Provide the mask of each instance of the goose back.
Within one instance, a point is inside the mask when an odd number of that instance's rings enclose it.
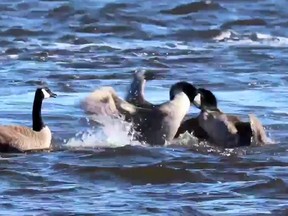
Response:
[[[249,114],[249,122],[245,122],[236,117],[232,117],[221,112],[212,112],[202,111],[199,117],[199,123],[201,127],[205,130],[212,142],[216,144],[225,148],[232,148],[237,147],[248,146],[253,145],[260,146],[273,143],[268,137],[264,128],[262,124],[258,118],[253,114]]]
[[[22,152],[30,150],[38,150],[49,149],[51,142],[52,137],[50,129],[46,126],[40,131],[39,132],[35,131],[34,132],[31,128],[19,126],[0,126],[0,148],[9,150],[11,149]]]
[[[237,131],[238,133],[238,131],[234,124],[228,119],[227,115],[219,111],[202,111],[200,112],[198,120],[199,120],[199,124],[205,131],[209,136],[209,139],[215,144],[222,147],[227,148],[237,147],[238,145],[238,141],[239,137]]]

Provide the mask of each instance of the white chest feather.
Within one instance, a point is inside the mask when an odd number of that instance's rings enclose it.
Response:
[[[182,92],[177,94],[173,100],[166,104],[161,108],[162,111],[167,114],[163,121],[163,131],[166,135],[167,139],[169,140],[173,139],[181,123],[181,122],[189,110],[190,106],[190,101],[188,97],[185,93]]]
[[[30,140],[29,150],[33,150],[46,149],[50,148],[52,137],[51,131],[50,130],[48,126],[45,126],[42,130],[38,132],[34,132],[34,136],[31,137]]]

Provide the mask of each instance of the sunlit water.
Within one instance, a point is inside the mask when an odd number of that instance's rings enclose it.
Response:
[[[159,215],[288,215],[288,157],[287,138],[288,104],[287,71],[288,61],[287,2],[283,0],[243,1],[210,1],[196,2],[184,0],[176,1],[95,1],[5,0],[0,2],[0,74],[1,124],[20,124],[31,126],[31,108],[36,86],[47,85],[58,94],[57,98],[44,101],[42,113],[54,136],[53,141],[54,152],[26,154],[0,154],[0,215],[9,215]],[[134,141],[127,135],[129,124],[105,118],[96,119],[106,123],[101,127],[86,116],[79,106],[81,100],[90,92],[99,86],[112,85],[123,98],[134,71],[144,70],[148,76],[146,96],[149,101],[159,103],[167,100],[170,85],[180,80],[186,80],[198,86],[211,89],[219,99],[219,106],[223,111],[247,118],[249,113],[255,113],[263,123],[269,135],[276,143],[265,147],[222,150],[197,141],[187,134],[167,147],[150,147]],[[191,108],[191,113],[197,113],[196,109]]]

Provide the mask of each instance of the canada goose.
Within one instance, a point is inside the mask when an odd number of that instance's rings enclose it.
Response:
[[[134,130],[137,132],[136,139],[152,145],[163,145],[173,139],[181,122],[188,111],[190,106],[190,98],[194,98],[196,94],[196,88],[190,84],[185,82],[179,82],[171,86],[170,91],[170,101],[147,108],[139,107],[125,101],[118,97],[115,91],[112,87],[105,87],[98,89],[92,93],[83,101],[82,106],[85,110],[87,112],[91,114],[104,114],[116,116],[123,115],[127,121],[127,119],[132,121]],[[186,94],[187,91],[189,94],[189,98]],[[190,91],[194,88],[194,92]]]
[[[198,118],[199,124],[205,131],[208,135],[212,142],[219,146],[226,148],[230,148],[244,146],[249,146],[253,142],[257,145],[262,145],[266,144],[270,142],[266,135],[265,130],[261,123],[258,119],[254,114],[249,114],[249,122],[243,122],[238,116],[227,115],[218,109],[217,104],[217,100],[214,94],[210,91],[206,89],[199,88],[196,96],[194,100],[194,105],[201,110]]]
[[[194,117],[184,120],[181,124],[175,136],[176,139],[178,136],[186,131],[189,131],[187,132],[192,133],[193,131],[193,135],[199,139],[208,139],[209,137],[207,133],[199,124],[199,119],[200,115],[196,116],[198,117]],[[205,96],[205,102],[207,103],[202,105],[205,107],[209,107],[209,110],[214,109],[218,109],[217,106],[217,102],[216,98],[212,92],[208,90],[201,88],[200,87],[199,92],[204,92]],[[237,116],[231,115],[227,115],[228,120],[233,123],[240,122],[241,122],[241,119]],[[243,128],[240,126],[239,126],[239,127]]]
[[[147,101],[144,97],[144,92],[146,80],[145,81],[145,76],[144,72],[140,71],[135,73],[134,73],[132,82],[129,88],[128,92],[126,96],[126,101],[134,105],[145,108],[151,108],[156,106],[158,106]],[[200,127],[198,122],[198,117],[194,118],[190,118],[182,122],[176,133],[174,138],[180,137],[178,136],[186,131],[190,132],[188,133],[193,133],[193,135],[199,139],[203,139],[208,138],[208,136],[206,132]],[[195,91],[196,91],[196,88],[192,85],[186,82],[179,82],[175,85],[186,85],[186,94],[188,94],[191,103],[193,103]]]
[[[33,129],[23,126],[12,126],[14,125],[8,126],[0,126],[0,152],[22,152],[34,150],[40,150],[49,149],[51,142],[52,137],[50,129],[44,125],[41,114],[42,100],[48,98],[57,96],[56,94],[52,93],[50,89],[46,87],[41,88],[37,88],[35,92],[32,115],[33,125]]]

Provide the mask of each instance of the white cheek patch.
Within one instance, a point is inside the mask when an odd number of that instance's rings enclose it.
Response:
[[[42,93],[43,93],[45,99],[48,98],[50,98],[50,94],[44,89],[42,89]]]
[[[194,101],[194,105],[199,108],[200,106],[201,108],[201,95],[198,93],[195,97],[193,103]]]

